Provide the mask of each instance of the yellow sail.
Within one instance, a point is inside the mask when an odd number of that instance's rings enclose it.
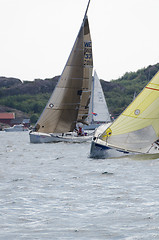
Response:
[[[130,105],[126,109],[113,123],[109,128],[105,130],[103,134],[101,134],[100,139],[107,142],[107,144],[121,149],[134,151],[141,152],[147,152],[152,143],[158,139],[159,135],[159,71],[152,79],[148,84]]]

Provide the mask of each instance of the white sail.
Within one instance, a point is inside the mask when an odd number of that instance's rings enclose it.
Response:
[[[94,72],[94,76],[92,80],[92,92],[90,104],[89,111],[89,116],[88,120],[90,124],[94,124],[95,123],[99,124],[109,122],[111,121],[110,116],[110,115],[105,98],[101,84],[97,74],[95,70]]]
[[[88,20],[86,13],[79,32],[71,52],[65,67],[55,89],[54,90],[46,106],[35,127],[35,132],[48,133],[61,133],[70,131],[74,131],[77,121],[84,122],[88,115],[89,105],[91,93],[92,70],[93,68],[92,45]]]
[[[110,116],[106,102],[105,98],[100,81],[97,75],[96,70],[94,73],[94,79],[93,94],[94,92],[93,101],[92,112],[96,114],[92,114],[93,116],[93,121],[96,122],[109,122],[110,120]]]

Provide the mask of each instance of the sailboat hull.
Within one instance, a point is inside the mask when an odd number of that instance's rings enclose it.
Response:
[[[99,144],[93,141],[92,140],[90,154],[90,158],[102,159],[127,157],[131,156],[131,158],[140,159],[154,159],[159,158],[159,145],[155,143],[153,143],[150,149],[147,153],[132,152],[128,152],[121,149],[110,148],[110,147]]]
[[[63,134],[50,134],[34,132],[30,132],[29,137],[30,135],[30,142],[33,143],[45,143],[62,142],[79,143],[84,142],[91,141],[92,137],[92,136],[91,132],[89,135],[83,136],[77,136],[77,134],[75,133],[66,133],[62,135]]]
[[[111,124],[112,123],[107,123],[99,126],[96,130],[93,136],[91,144],[90,155],[91,158],[103,158],[118,157],[128,155],[129,153],[125,151],[119,150],[117,152],[117,150],[110,147],[105,144],[103,144],[103,141],[102,141],[98,138],[103,131],[104,129],[108,128]]]
[[[109,145],[104,141],[102,141],[99,137],[100,135],[103,131],[103,129],[107,129],[110,125],[110,123],[106,124],[104,124],[97,128],[93,136],[91,146],[90,153],[90,157],[93,158],[110,158],[121,157],[131,155],[142,155],[159,154],[159,140],[151,144],[149,145],[151,146],[141,149],[143,150],[138,152],[132,151],[126,151],[125,149],[114,147],[109,144]]]
[[[122,150],[119,150],[111,148],[107,146],[105,146],[101,144],[95,143],[97,142],[92,141],[91,146],[90,153],[90,157],[93,158],[104,158],[104,159],[108,158],[112,158],[126,156],[132,154],[132,153]]]

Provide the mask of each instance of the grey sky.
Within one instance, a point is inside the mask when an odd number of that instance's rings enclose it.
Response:
[[[0,76],[12,77],[16,77],[22,80],[33,80],[36,78],[50,78],[56,75],[60,75],[64,67],[80,27],[87,4],[87,0],[0,0]],[[91,33],[93,50],[94,66],[99,77],[105,80],[115,79],[121,76],[126,72],[133,71],[147,66],[159,62],[159,49],[158,45],[159,41],[158,25],[159,21],[159,0],[153,0],[91,0],[88,15]]]

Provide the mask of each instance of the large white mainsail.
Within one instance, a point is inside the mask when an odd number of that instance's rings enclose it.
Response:
[[[103,145],[113,148],[124,150],[131,152],[148,153],[151,148],[153,143],[159,138],[159,71],[143,90],[135,99],[117,119],[103,132],[99,138],[103,143]]]
[[[71,52],[61,76],[43,112],[40,117],[35,126],[35,131],[43,133],[62,133],[74,130],[77,122],[84,122],[88,115],[89,105],[91,93],[92,69],[93,69],[92,44],[87,14],[88,7],[90,2],[89,0],[87,7],[85,15],[77,37]]]

